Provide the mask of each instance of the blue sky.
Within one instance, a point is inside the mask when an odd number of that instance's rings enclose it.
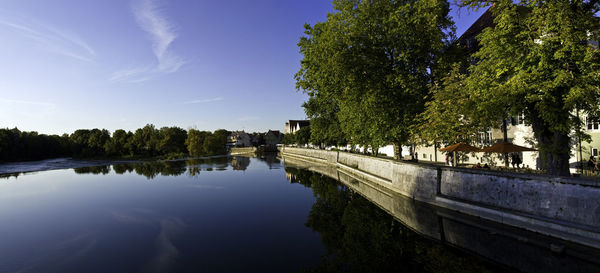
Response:
[[[299,68],[300,55],[296,44],[303,31],[303,24],[323,21],[332,7],[329,0],[240,0],[222,1],[144,0],[2,0],[0,14],[0,126],[50,134],[70,133],[79,128],[136,129],[150,122],[157,126],[177,126],[211,131],[220,128],[251,131],[282,130],[287,119],[301,119],[305,117],[301,104],[307,97],[296,91],[293,76]],[[483,13],[456,9],[452,11],[460,35]]]

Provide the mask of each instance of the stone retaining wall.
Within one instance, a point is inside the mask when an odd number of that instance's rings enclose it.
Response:
[[[452,209],[498,221],[509,216],[519,220],[527,218],[536,224],[540,222],[571,226],[585,233],[592,232],[600,239],[600,185],[597,181],[546,176],[448,167],[396,161],[343,152],[283,147],[279,150],[285,155],[295,155],[310,159],[317,159],[322,163],[334,165],[359,177],[370,179],[405,196],[432,204]],[[490,210],[499,212],[476,215],[478,211],[485,212]]]

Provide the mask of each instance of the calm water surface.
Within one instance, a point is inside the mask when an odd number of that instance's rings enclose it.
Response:
[[[234,157],[206,160],[111,165],[47,171],[0,178],[0,272],[501,272],[517,270],[418,235],[404,226],[379,207],[339,182],[315,172],[285,166],[275,157],[261,158]]]

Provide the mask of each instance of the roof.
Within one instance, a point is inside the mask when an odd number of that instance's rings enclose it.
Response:
[[[458,40],[458,43],[466,48],[468,53],[472,53],[476,52],[479,48],[479,43],[475,36],[480,34],[485,28],[494,26],[494,21],[493,23],[494,18],[490,7],[462,34]]]

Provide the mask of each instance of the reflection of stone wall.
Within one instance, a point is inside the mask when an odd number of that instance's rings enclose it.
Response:
[[[361,179],[331,165],[318,164],[288,156],[284,152],[282,156],[286,167],[305,169],[336,179],[354,192],[359,194],[391,215],[405,226],[418,233],[432,239],[439,240],[452,246],[470,251],[496,262],[523,272],[600,272],[600,265],[597,260],[600,250],[591,248],[517,228],[481,219],[434,206],[408,198],[394,191],[375,182]],[[298,177],[308,177],[297,169]],[[297,179],[295,174],[289,174],[287,179]]]
[[[230,155],[247,154],[251,153],[255,153],[256,151],[256,147],[239,147],[237,148],[231,148],[230,151]]]
[[[438,206],[540,232],[545,234],[594,246],[600,248],[600,185],[594,181],[580,180],[545,176],[446,167],[409,163],[371,157],[343,152],[283,147],[281,151],[283,155],[293,156],[301,159],[337,167],[342,171],[362,179],[372,181],[399,194]]]

